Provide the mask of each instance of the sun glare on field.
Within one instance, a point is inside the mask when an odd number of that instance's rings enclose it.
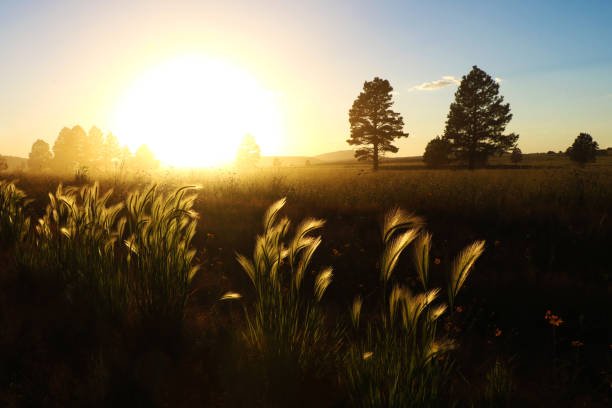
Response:
[[[113,132],[133,150],[145,143],[163,163],[175,166],[196,167],[221,165],[233,162],[242,137],[247,133],[252,134],[264,154],[276,154],[281,143],[281,125],[274,93],[263,89],[260,84],[245,71],[219,60],[196,56],[172,59],[146,72],[131,85],[120,102],[113,121]]]

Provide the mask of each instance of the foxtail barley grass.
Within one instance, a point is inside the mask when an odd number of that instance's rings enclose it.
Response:
[[[373,322],[366,323],[364,330],[360,330],[361,297],[356,298],[351,309],[351,319],[355,328],[345,360],[346,368],[343,382],[353,407],[420,407],[443,406],[449,403],[448,398],[453,365],[449,352],[456,346],[451,339],[437,336],[438,319],[449,309],[445,303],[436,303],[440,293],[440,288],[429,289],[429,267],[431,235],[422,231],[423,220],[396,207],[385,216],[382,234],[384,246],[380,264],[380,276],[382,283],[382,306],[379,310],[380,317]],[[412,242],[416,242],[414,249],[414,266],[424,291],[415,295],[407,288],[395,283],[388,289],[393,282],[393,273],[401,255]],[[477,242],[461,252],[450,276],[449,289],[449,300],[454,301],[476,259],[481,255],[484,242]]]
[[[270,206],[263,219],[264,233],[257,236],[252,258],[237,254],[238,261],[250,279],[255,290],[256,299],[252,309],[244,308],[247,326],[243,336],[247,345],[261,366],[265,380],[270,393],[286,392],[275,387],[297,387],[305,376],[319,373],[327,362],[339,349],[339,335],[335,330],[329,331],[319,304],[333,277],[332,268],[325,268],[316,276],[312,290],[303,286],[313,256],[321,242],[321,237],[311,235],[324,225],[324,220],[308,219],[298,225],[292,238],[288,239],[290,221],[287,217],[279,218],[279,212],[285,204],[285,199],[281,199]],[[237,294],[225,294],[224,299],[236,298]]]
[[[196,251],[191,248],[191,242],[196,231],[198,214],[193,211],[193,203],[196,197],[192,192],[196,187],[182,187],[168,194],[160,193],[157,186],[153,185],[142,191],[138,191],[129,195],[126,201],[128,236],[124,242],[129,251],[127,258],[127,269],[130,274],[129,286],[131,295],[143,320],[148,324],[164,327],[169,327],[182,321],[184,308],[188,293],[189,285],[199,267],[192,264]]]
[[[65,284],[68,298],[79,297],[88,300],[96,312],[117,316],[125,312],[127,306],[126,277],[125,271],[121,267],[121,260],[117,251],[117,243],[123,232],[125,222],[121,220],[117,222],[118,215],[123,208],[122,204],[107,206],[112,190],[100,195],[99,185],[96,183],[91,186],[85,186],[79,189],[58,187],[55,194],[49,194],[49,201],[44,216],[38,220],[26,244],[18,249],[19,264],[38,276],[54,277]]]
[[[194,196],[191,192],[194,187],[183,187],[169,194],[161,194],[155,186],[131,193],[123,204],[107,205],[113,190],[101,195],[98,183],[89,186],[65,188],[60,184],[54,194],[49,194],[49,203],[44,214],[16,250],[20,268],[46,278],[53,277],[64,284],[69,299],[77,297],[88,302],[97,313],[115,318],[124,318],[130,310],[136,310],[142,321],[162,327],[176,327],[182,319],[190,281],[199,268],[192,265],[195,252],[190,246],[196,229],[197,215],[192,209]]]
[[[23,239],[30,227],[30,220],[24,215],[24,210],[30,202],[26,197],[25,193],[16,187],[14,183],[0,180],[0,241],[4,244],[11,244]]]

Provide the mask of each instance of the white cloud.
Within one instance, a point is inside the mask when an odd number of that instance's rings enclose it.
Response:
[[[442,79],[437,80],[429,82],[425,82],[410,89],[430,91],[440,89],[449,86],[455,85],[461,82],[453,76],[443,76]]]
[[[408,90],[410,91],[414,90],[427,91],[432,91],[440,89],[446,87],[460,84],[461,80],[453,76],[442,76],[442,79],[437,80],[429,82],[425,82],[419,85],[413,87]],[[504,81],[502,78],[494,77],[495,82],[500,83]]]

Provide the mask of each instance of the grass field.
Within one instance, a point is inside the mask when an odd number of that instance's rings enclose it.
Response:
[[[493,406],[608,406],[612,384],[611,280],[612,266],[612,157],[603,156],[583,169],[571,165],[563,155],[527,155],[519,166],[509,165],[507,158],[492,160],[490,168],[473,171],[458,169],[426,169],[416,160],[390,160],[377,172],[362,164],[332,164],[295,168],[267,168],[244,172],[216,170],[145,174],[116,174],[99,177],[100,192],[57,192],[57,185],[74,186],[74,176],[5,174],[33,203],[3,207],[2,292],[0,350],[0,401],[9,406],[356,406],[408,406]],[[389,231],[407,240],[405,249],[381,238],[385,214],[396,206],[423,218]],[[455,299],[447,298],[464,249],[481,239],[485,245]],[[49,203],[49,193],[55,193],[58,217],[47,211],[47,235],[33,232]],[[394,247],[399,259],[390,279],[380,279],[386,256]],[[262,220],[268,207],[286,197],[286,204],[264,230]],[[414,260],[413,248],[423,248],[424,230],[433,235],[420,264]],[[301,219],[325,220],[300,236]],[[21,232],[7,227],[23,217],[33,219]],[[238,252],[253,263],[253,273],[235,259]],[[437,315],[432,305],[455,304]],[[393,325],[394,306],[405,323]],[[173,193],[178,187],[196,185],[197,190]],[[295,246],[295,260],[281,253]],[[148,184],[159,186],[147,199]],[[5,223],[10,208],[18,214]],[[285,229],[283,215],[292,223]]]

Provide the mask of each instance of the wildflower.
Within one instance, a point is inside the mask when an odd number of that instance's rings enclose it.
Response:
[[[456,309],[457,312],[460,313],[464,310],[462,308],[461,306],[457,306]]]
[[[571,341],[572,348],[573,347],[580,347],[584,346],[584,343],[579,340],[573,340],[575,341]]]
[[[548,320],[552,314],[553,313],[549,310],[547,310],[544,317],[547,321]]]
[[[549,323],[557,327],[564,322],[563,319],[556,315],[552,315],[549,320]]]
[[[359,251],[361,252],[365,252],[365,249],[364,248],[360,248]]]
[[[444,355],[440,355],[438,358],[438,360],[442,361],[443,359],[444,361],[445,357]]]
[[[345,249],[346,248],[348,248],[352,245],[349,243],[348,243],[344,244]]]
[[[334,248],[333,250],[332,248],[332,254],[333,256],[337,256],[337,257],[341,256],[341,254],[338,250]]]
[[[211,233],[207,233],[207,237],[212,239],[213,237],[214,239],[215,235]]]
[[[497,328],[495,332],[495,337],[499,337],[502,333],[502,330],[498,328]]]
[[[365,352],[363,355],[363,360],[366,360],[372,357],[373,353],[374,352]]]
[[[434,260],[434,264],[439,265],[441,262],[440,258],[435,258]]]
[[[494,246],[496,246],[496,247],[500,245],[500,241],[499,240],[495,240],[494,242]]]

